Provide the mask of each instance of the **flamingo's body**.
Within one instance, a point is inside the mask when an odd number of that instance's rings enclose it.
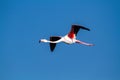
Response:
[[[92,46],[93,44],[86,43],[76,39],[77,34],[80,29],[82,29],[90,31],[91,30],[87,28],[79,25],[72,25],[72,27],[69,33],[66,35],[62,37],[58,36],[52,36],[51,35],[50,40],[42,39],[38,42],[46,42],[50,43],[50,48],[52,52],[55,48],[56,44],[56,43],[63,42],[69,44],[78,43],[83,44],[88,46]]]

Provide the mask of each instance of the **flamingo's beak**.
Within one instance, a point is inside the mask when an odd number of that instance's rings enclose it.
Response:
[[[39,40],[39,43],[41,43],[41,40]]]

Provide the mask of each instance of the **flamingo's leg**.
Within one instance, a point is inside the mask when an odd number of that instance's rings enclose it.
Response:
[[[93,46],[94,44],[87,43],[79,40],[76,40],[76,43],[82,44],[88,46]]]

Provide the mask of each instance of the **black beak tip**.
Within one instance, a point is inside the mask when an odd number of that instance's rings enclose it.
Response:
[[[41,43],[41,40],[39,40],[39,43]]]

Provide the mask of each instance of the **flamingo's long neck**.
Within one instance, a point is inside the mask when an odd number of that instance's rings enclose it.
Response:
[[[57,43],[57,41],[53,41],[47,40],[44,42],[53,43]]]
[[[62,41],[60,40],[56,40],[58,41],[49,41],[49,43],[58,43]]]

